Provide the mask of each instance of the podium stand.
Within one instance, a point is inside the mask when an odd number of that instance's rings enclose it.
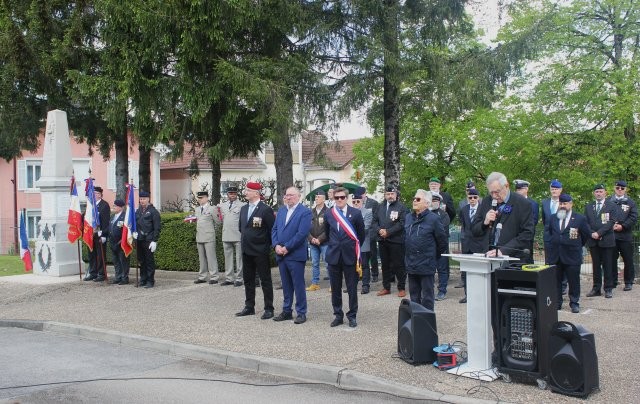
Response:
[[[519,259],[507,256],[487,258],[482,254],[442,254],[460,262],[460,270],[467,272],[467,348],[468,358],[467,362],[455,368],[448,370],[449,373],[486,381],[492,381],[499,378],[492,365],[491,355],[493,348],[491,317],[492,312],[491,307],[491,273],[504,262]]]

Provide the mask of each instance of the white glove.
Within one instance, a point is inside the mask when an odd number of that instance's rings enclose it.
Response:
[[[98,237],[101,237],[102,236],[102,232],[100,229],[97,233]]]
[[[157,246],[156,242],[152,241],[149,246],[149,249],[152,253],[155,252]]]
[[[136,241],[138,237],[138,233],[137,232],[133,232],[132,235],[133,239],[136,239]]]
[[[107,239],[105,237],[101,237],[100,239],[101,243],[104,243],[102,244],[106,243]]]

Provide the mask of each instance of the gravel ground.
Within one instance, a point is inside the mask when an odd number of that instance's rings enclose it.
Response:
[[[489,383],[451,375],[430,366],[412,366],[397,358],[397,315],[400,299],[394,295],[378,297],[374,293],[382,284],[373,284],[372,293],[359,296],[358,328],[352,329],[345,325],[334,328],[328,327],[333,317],[327,280],[323,282],[321,291],[308,292],[308,321],[301,325],[259,320],[262,309],[262,293],[257,291],[257,315],[239,318],[233,315],[244,306],[244,291],[242,287],[194,284],[196,273],[157,271],[156,287],[152,289],[82,282],[76,277],[50,279],[29,274],[0,278],[0,318],[46,320],[90,326],[268,357],[339,366],[402,383],[457,396],[520,403],[579,402],[583,400],[553,393],[533,385],[506,382],[499,380]],[[639,287],[630,292],[623,292],[620,285],[613,299],[581,297],[581,314],[572,314],[566,306],[559,314],[559,319],[579,324],[596,334],[601,390],[589,396],[589,402],[640,402],[640,389],[635,376],[640,367],[640,357],[636,343],[640,328],[638,309]],[[459,271],[453,268],[447,300],[435,303],[440,343],[466,340],[466,306],[457,302],[464,291],[452,287],[459,279]],[[282,306],[282,291],[275,290],[276,315]],[[582,297],[590,288],[590,279],[582,278]],[[273,269],[274,283],[279,283],[278,270]]]

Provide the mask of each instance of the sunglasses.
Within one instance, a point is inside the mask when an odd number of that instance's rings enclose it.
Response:
[[[468,199],[478,199],[478,196],[468,196]]]
[[[353,200],[352,203],[355,204],[361,204],[362,201],[360,200]]]
[[[343,195],[335,196],[334,194],[334,199],[339,200],[344,200],[348,197]]]
[[[418,197],[415,197],[414,196],[413,201],[417,202],[421,202],[422,198]]]
[[[614,188],[617,190],[625,190],[626,188],[627,187],[617,186]]]

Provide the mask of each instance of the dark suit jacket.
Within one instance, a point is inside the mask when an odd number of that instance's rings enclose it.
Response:
[[[125,209],[119,215],[113,215],[118,217],[113,224],[110,220],[109,231],[109,241],[112,249],[120,248],[120,246],[122,235],[122,224],[125,218]]]
[[[534,200],[530,198],[528,198],[529,201],[531,205],[532,211],[532,222],[534,226],[534,230],[535,232],[535,227],[537,224],[539,220],[539,204]]]
[[[623,231],[614,231],[615,237],[616,240],[627,241],[633,241],[633,230],[637,222],[638,216],[637,206],[634,200],[626,196],[618,201],[614,195],[609,199],[619,207],[619,216],[616,222],[623,226]]]
[[[462,253],[481,253],[488,250],[489,238],[488,240],[489,233],[487,232],[480,236],[473,235],[470,216],[469,218],[471,206],[467,203],[460,211],[459,218],[461,225],[461,241]],[[479,211],[479,203],[477,207],[475,218]]]
[[[543,225],[547,226],[546,225],[547,221],[553,215],[551,212],[551,198],[547,198],[541,201],[541,213]]]
[[[400,201],[396,200],[387,207],[388,202],[386,201],[380,204],[377,214],[373,217],[373,221],[371,227],[371,235],[377,237],[373,240],[385,241],[399,244],[404,243],[404,222],[407,211],[405,207]],[[387,237],[384,239],[378,235],[380,229],[387,229]]]
[[[552,215],[547,222],[544,231],[550,241],[549,245],[546,251],[545,260],[546,264],[555,264],[562,263],[568,265],[581,265],[583,261],[583,257],[582,248],[591,237],[591,230],[587,222],[586,217],[576,212],[572,212],[570,219],[564,230],[560,232],[560,224],[556,214]]]
[[[344,264],[351,266],[356,264],[355,245],[355,241],[350,238],[342,228],[338,229],[338,224],[331,211],[332,210],[328,210],[325,215],[325,227],[328,238],[328,245],[326,253],[326,262],[330,265],[338,265],[341,259]],[[351,223],[355,231],[359,243],[361,244],[365,237],[365,227],[363,218],[359,209],[348,206],[347,209],[346,219]]]
[[[110,219],[110,207],[108,203],[103,200],[99,200],[101,201],[97,204],[97,208],[99,219],[99,227],[97,230],[102,230],[102,237],[108,238],[109,233]]]
[[[274,225],[271,232],[272,246],[274,248],[279,245],[287,248],[288,252],[284,257],[276,254],[277,263],[283,260],[288,261],[300,261],[305,262],[307,259],[307,251],[308,247],[307,238],[311,225],[311,211],[302,204],[298,204],[292,214],[288,222],[286,222],[287,210],[286,206],[281,207],[277,213]]]
[[[619,215],[619,207],[609,199],[605,198],[599,215],[596,214],[596,202],[594,201],[587,204],[585,208],[585,214],[589,226],[593,232],[597,232],[600,236],[600,240],[597,240],[590,238],[587,243],[588,247],[615,247],[615,236],[613,230],[613,226]]]
[[[453,220],[456,216],[456,208],[454,205],[453,199],[449,193],[442,191],[438,194],[440,194],[442,198],[442,202],[440,203],[446,204],[446,212],[449,217],[451,223]]]
[[[251,256],[268,255],[271,247],[271,233],[275,220],[274,211],[267,205],[261,201],[256,205],[251,217],[247,219],[249,205],[248,203],[241,208],[239,222],[239,227],[241,234],[241,245],[242,253]]]
[[[524,260],[529,260],[531,252],[528,254],[521,250],[532,248],[531,247],[534,231],[533,224],[531,218],[532,213],[531,209],[531,205],[527,199],[520,195],[514,192],[510,192],[509,200],[503,206],[502,210],[493,226],[484,225],[484,220],[487,212],[492,208],[491,204],[492,198],[488,197],[483,199],[472,223],[472,231],[475,236],[482,236],[489,233],[489,245],[493,244],[497,223],[502,223],[502,227],[499,238],[496,244],[503,254],[515,257]]]

